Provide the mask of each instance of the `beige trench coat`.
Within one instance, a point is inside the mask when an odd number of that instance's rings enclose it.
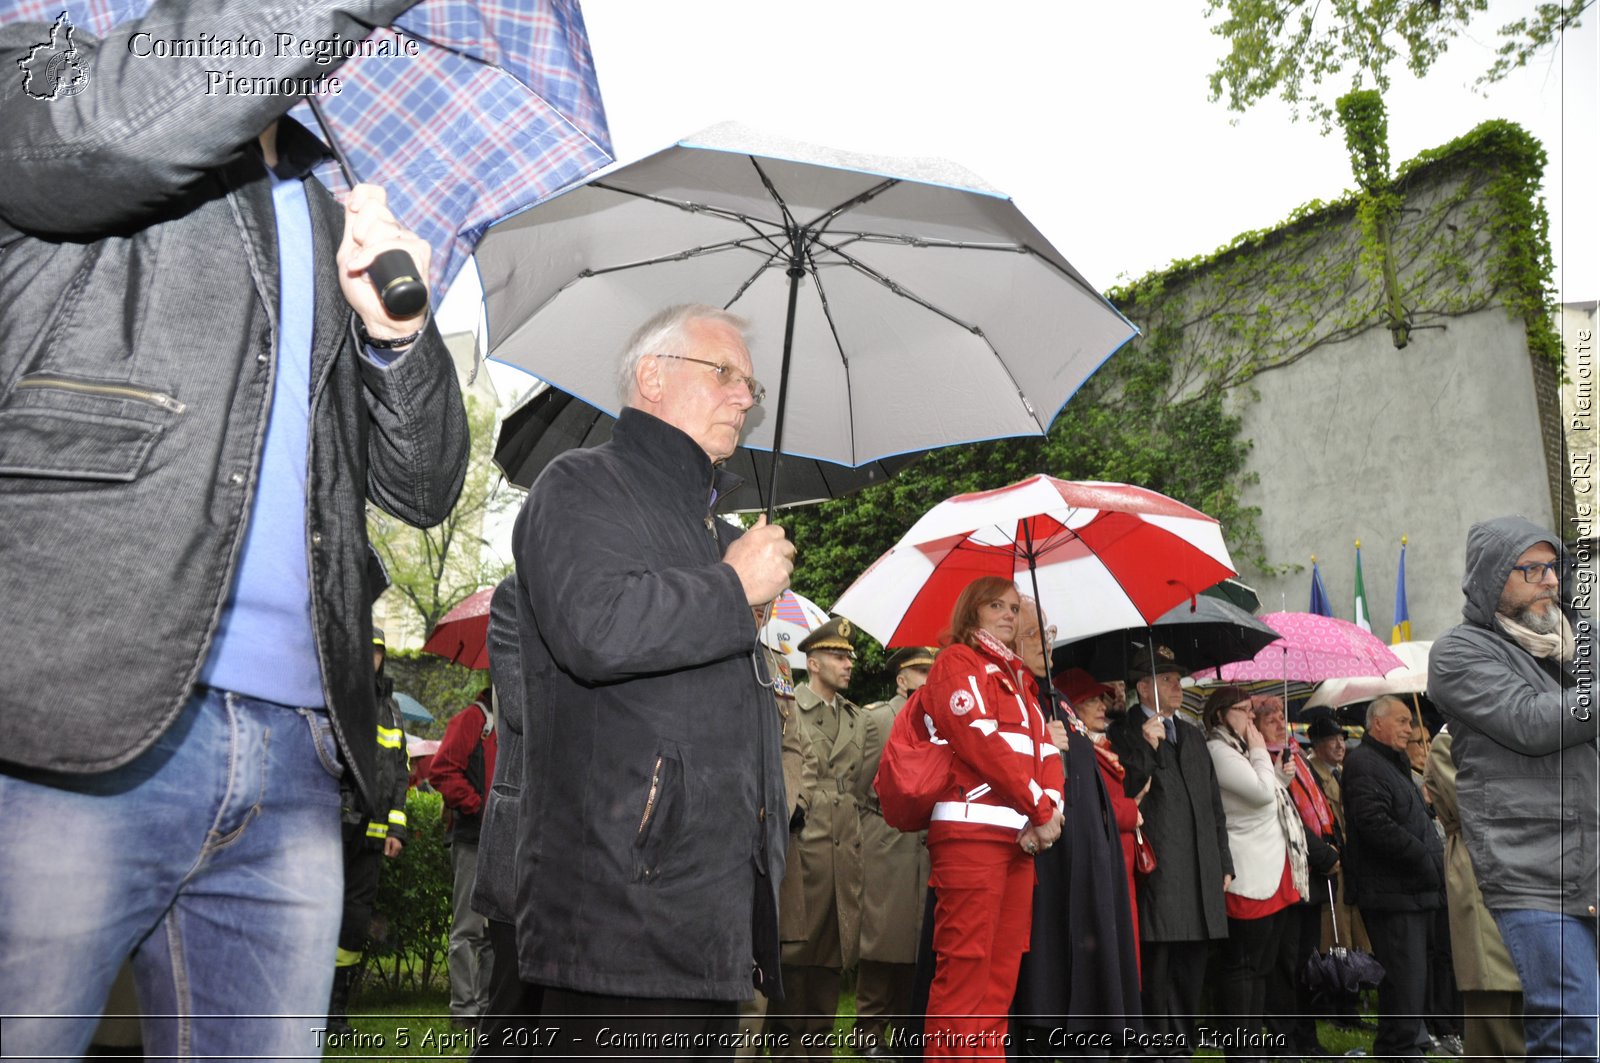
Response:
[[[898,695],[890,701],[877,703],[863,710],[864,754],[857,790],[861,810],[863,887],[861,900],[860,959],[880,962],[909,964],[915,963],[930,870],[930,857],[926,845],[926,832],[903,833],[886,823],[872,786],[891,725],[908,700]]]
[[[770,674],[777,678],[774,694],[782,726],[782,759],[785,787],[787,820],[792,821],[797,808],[808,809],[814,796],[819,768],[811,737],[795,705],[793,678],[787,659],[763,646]],[[799,832],[789,832],[786,854],[786,872],[779,891],[779,935],[782,942],[805,940],[808,926],[799,852]]]
[[[854,967],[859,953],[860,900],[862,888],[860,816],[855,789],[863,755],[861,710],[841,695],[837,699],[839,717],[837,738],[830,743],[822,724],[824,715],[833,711],[804,683],[796,689],[796,707],[818,758],[817,784],[798,843],[790,842],[790,873],[798,866],[803,880],[806,931],[802,940],[784,942],[782,963],[799,966]],[[837,940],[823,934],[833,912],[837,912]]]
[[[1497,991],[1522,992],[1519,977],[1491,914],[1485,907],[1471,860],[1461,834],[1456,785],[1457,769],[1450,752],[1452,743],[1446,727],[1433,738],[1423,779],[1439,821],[1445,831],[1445,877],[1452,952],[1457,983],[1462,991]]]

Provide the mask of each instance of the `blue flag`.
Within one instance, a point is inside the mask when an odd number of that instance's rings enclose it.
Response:
[[[1313,565],[1312,582],[1308,612],[1317,615],[1332,617],[1334,614],[1322,580],[1316,558],[1312,556]]]
[[[1405,559],[1407,543],[1407,537],[1402,535],[1395,596],[1394,617],[1391,635],[1391,644],[1407,641],[1412,639],[1406,592],[1405,575]]]

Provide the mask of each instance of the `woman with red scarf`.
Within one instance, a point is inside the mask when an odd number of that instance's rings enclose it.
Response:
[[[983,576],[965,587],[955,604],[947,646],[937,656],[921,695],[921,704],[952,753],[953,784],[933,810],[928,835],[932,885],[936,893],[933,944],[937,965],[928,1000],[923,1053],[925,1058],[1004,1058],[1007,1021],[1021,958],[1030,937],[1034,880],[1033,856],[1053,844],[1060,835],[1063,774],[1058,752],[1047,737],[1032,678],[1020,658],[1007,647],[1017,635],[1021,599],[1011,580]]]
[[[1268,1030],[1285,1038],[1281,1055],[1319,1056],[1328,1054],[1318,1041],[1312,996],[1301,975],[1308,957],[1320,948],[1321,914],[1331,895],[1328,881],[1338,870],[1342,842],[1330,807],[1306,759],[1290,736],[1281,699],[1272,695],[1258,695],[1251,698],[1254,721],[1270,752],[1288,773],[1287,791],[1304,827],[1309,869],[1309,897],[1284,910],[1279,952],[1274,971],[1268,976],[1266,1004]]]

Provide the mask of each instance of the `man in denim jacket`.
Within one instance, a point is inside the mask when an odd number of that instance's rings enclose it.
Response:
[[[348,771],[373,812],[377,716],[369,660],[364,518],[366,499],[418,526],[438,522],[454,503],[465,468],[466,425],[454,372],[434,326],[388,315],[364,272],[378,252],[406,249],[426,273],[429,249],[388,212],[381,188],[359,186],[342,210],[310,173],[322,146],[285,115],[293,97],[206,93],[207,57],[139,55],[129,42],[138,31],[171,41],[230,38],[266,41],[262,54],[227,58],[236,76],[310,78],[329,72],[311,55],[278,56],[274,37],[359,39],[405,10],[406,0],[318,0],[273,10],[219,0],[163,1],[100,41],[65,19],[0,26],[0,520],[0,622],[24,640],[0,658],[0,999],[8,1054],[77,1057],[85,1047],[119,964],[132,955],[150,1056],[310,1055],[328,998],[340,912],[339,776]],[[68,58],[73,78],[41,60],[41,48]]]

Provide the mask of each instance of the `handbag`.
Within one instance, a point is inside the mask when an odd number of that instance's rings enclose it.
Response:
[[[891,725],[874,783],[884,819],[889,825],[903,832],[914,832],[927,829],[934,806],[950,787],[953,779],[953,755],[948,745],[931,734],[932,723],[920,707],[920,690],[913,694]]]
[[[1156,856],[1152,847],[1139,828],[1135,829],[1134,870],[1138,875],[1145,876],[1153,872],[1157,866]]]

